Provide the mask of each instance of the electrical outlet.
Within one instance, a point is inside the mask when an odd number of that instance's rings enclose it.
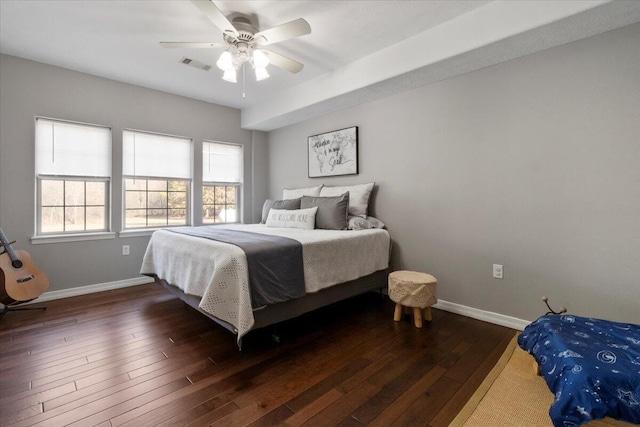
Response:
[[[503,265],[495,264],[493,264],[493,278],[499,279],[503,279]]]
[[[128,245],[123,245],[122,248],[122,255],[129,255],[130,253],[130,246]]]

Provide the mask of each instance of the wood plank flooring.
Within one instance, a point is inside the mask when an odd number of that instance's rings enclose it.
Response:
[[[446,427],[489,372],[516,331],[434,309],[432,322],[417,330],[410,321],[393,322],[394,304],[373,292],[342,302],[278,325],[281,345],[272,344],[272,327],[254,331],[244,339],[242,352],[237,350],[235,336],[192,309],[155,283],[38,304],[48,306],[46,311],[8,312],[0,322],[0,426],[225,426],[366,426],[415,426]]]

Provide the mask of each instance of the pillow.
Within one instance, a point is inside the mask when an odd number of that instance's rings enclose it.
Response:
[[[334,197],[315,197],[303,196],[300,205],[301,209],[317,206],[318,210],[316,216],[316,220],[315,227],[319,229],[340,230],[347,230],[347,219],[349,203],[349,194],[345,193],[340,196]]]
[[[383,229],[386,225],[376,218],[371,216],[364,218],[356,216],[348,216],[348,229],[351,230],[377,229]]]
[[[287,210],[300,209],[301,198],[295,198],[297,199],[281,200],[273,200],[267,199],[263,206],[261,223],[264,224],[268,216],[270,209],[274,208],[276,209]]]
[[[317,197],[321,195],[320,193],[323,186],[324,185],[320,185],[316,187],[301,188],[297,189],[283,189],[283,199],[290,199],[299,198],[303,196],[308,196]],[[331,194],[334,195],[339,195],[337,194]]]
[[[350,186],[322,187],[319,195],[323,197],[330,196],[335,196],[340,195],[346,192],[349,192],[349,214],[354,216],[367,217],[369,199],[374,185],[374,183],[363,184]]]
[[[270,209],[266,222],[266,226],[270,227],[293,228],[297,228],[309,230],[313,230],[315,225],[315,218],[318,207],[312,207],[314,208],[291,210]]]

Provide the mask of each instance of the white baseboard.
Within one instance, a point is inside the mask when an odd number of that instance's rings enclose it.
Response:
[[[84,286],[68,289],[46,292],[37,299],[26,304],[38,303],[93,293],[116,289],[140,285],[150,283],[154,281],[151,277],[142,276],[133,278],[110,282]]]
[[[525,320],[454,303],[443,300],[439,300],[433,307],[444,311],[450,312],[483,321],[519,330],[522,330],[532,322]],[[151,283],[154,281],[152,278],[144,276],[139,277],[110,282],[79,287],[55,291],[46,292],[35,300],[25,304],[37,303],[82,295]]]
[[[471,307],[442,300],[440,300],[432,307],[439,309],[483,321],[507,327],[518,330],[522,330],[532,322],[529,321],[492,312],[486,311]]]

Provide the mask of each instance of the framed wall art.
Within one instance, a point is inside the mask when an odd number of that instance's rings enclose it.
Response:
[[[308,174],[309,178],[358,174],[358,126],[342,129],[308,137]]]

